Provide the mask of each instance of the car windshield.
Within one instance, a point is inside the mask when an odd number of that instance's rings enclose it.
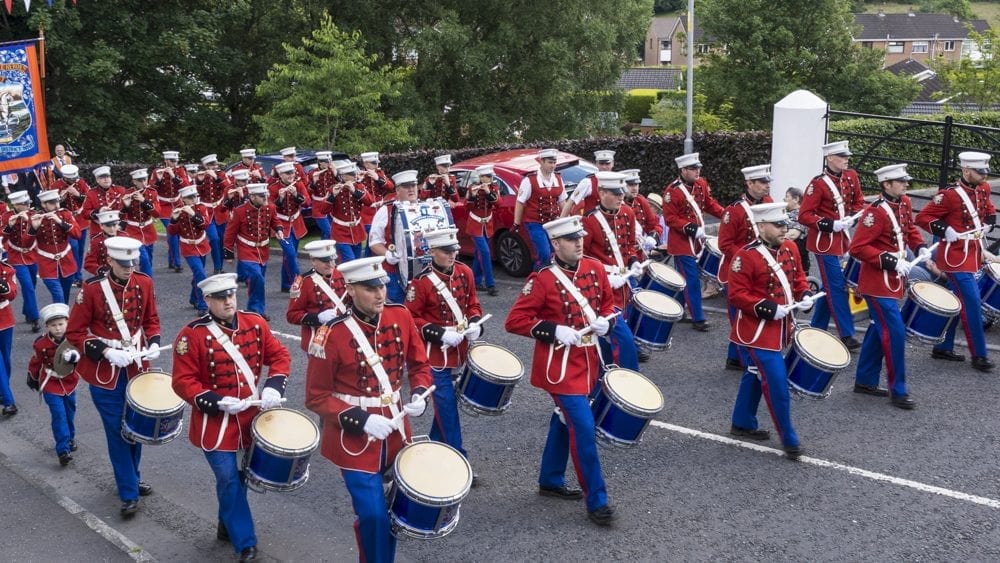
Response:
[[[558,170],[562,178],[567,191],[571,191],[581,180],[587,176],[596,172],[597,170],[596,166],[583,162],[578,163]]]

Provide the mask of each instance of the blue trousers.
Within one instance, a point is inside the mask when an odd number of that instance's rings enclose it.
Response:
[[[11,327],[0,331],[0,400],[4,406],[10,406],[15,405],[15,399],[10,386],[11,365],[12,343],[12,339],[14,328]]]
[[[206,235],[208,239],[210,247],[210,251],[213,263],[214,271],[222,270],[224,265],[224,255],[222,247],[222,242],[224,235],[225,224],[219,225],[213,219],[206,228]]]
[[[181,267],[181,263],[179,235],[167,235],[168,249],[168,266],[171,268]],[[160,219],[165,231],[171,220],[169,219]]]
[[[79,239],[69,239],[69,243],[71,247],[74,258],[79,268],[73,278],[74,282],[82,280],[82,276],[85,250],[88,239],[89,228],[81,229],[81,235]]]
[[[246,306],[247,310],[263,315],[266,313],[265,290],[265,282],[266,264],[259,264],[254,262],[244,261],[237,261],[237,273],[239,278],[247,283],[249,296],[248,301]]]
[[[330,239],[331,231],[331,220],[329,215],[321,217],[314,217],[314,221],[321,234],[321,240],[326,240]]]
[[[359,560],[366,563],[392,563],[395,557],[396,539],[391,530],[381,472],[373,474],[350,470],[341,470],[347,488],[352,500],[352,505],[357,517],[354,527],[359,550]],[[383,445],[383,459],[385,454]]]
[[[865,296],[872,323],[863,340],[856,373],[856,383],[871,386],[878,386],[883,358],[885,361],[889,389],[893,396],[907,396],[905,357],[906,333],[897,300],[893,298]]]
[[[771,414],[772,420],[784,446],[789,447],[799,446],[799,439],[791,422],[790,409],[790,395],[784,358],[781,352],[747,347],[741,347],[741,351],[746,368],[742,377],[732,416],[732,424],[743,428],[758,429],[757,411],[762,393]]]
[[[18,292],[22,298],[22,313],[28,321],[34,321],[39,319],[39,313],[35,291],[37,275],[37,264],[30,265],[13,265],[18,285]]]
[[[236,452],[214,451],[204,451],[205,457],[215,477],[217,498],[219,503],[218,518],[224,525],[236,554],[257,544],[252,516],[247,497],[247,489],[238,469]]]
[[[539,479],[539,485],[545,487],[561,487],[565,485],[565,475],[569,455],[572,455],[578,480],[584,491],[587,510],[592,511],[608,504],[606,485],[602,474],[596,441],[595,422],[588,397],[583,395],[563,395],[551,394],[556,406],[560,409],[566,422],[562,422],[557,414],[552,414],[549,431],[542,457]]]
[[[49,409],[51,417],[51,427],[55,443],[55,450],[58,456],[71,451],[70,442],[75,439],[75,427],[74,422],[76,410],[76,391],[64,396],[51,393],[43,393],[43,398]]]
[[[53,303],[62,303],[69,304],[70,289],[73,284],[73,274],[68,275],[55,278],[43,278],[43,283],[47,288],[51,295]]]
[[[155,247],[155,244],[149,244],[140,246],[139,258],[140,262],[139,267],[140,271],[152,278],[153,276],[153,255]]]
[[[405,285],[402,280],[401,276],[399,272],[391,272],[388,276],[389,280],[386,285],[387,293],[387,301],[398,304],[403,304],[405,295]]]
[[[551,243],[541,223],[524,223],[524,227],[527,228],[531,241],[535,248],[537,257],[533,267],[534,271],[538,271],[549,265],[551,258]]]
[[[362,244],[337,243],[335,246],[338,254],[338,263],[342,264],[359,258],[363,257],[362,250]]]
[[[283,254],[283,260],[281,272],[281,289],[289,289],[300,272],[298,262],[298,247],[299,241],[293,233],[288,233],[284,239],[279,241]]]
[[[701,285],[700,270],[695,256],[689,256],[677,255],[674,257],[676,266],[681,270],[686,282],[686,286],[684,292],[684,296],[692,321],[697,322],[701,322],[705,320],[702,304]]]
[[[489,239],[484,236],[476,236],[472,238],[475,244],[475,251],[472,266],[473,273],[476,285],[491,288],[495,285]]]
[[[614,363],[620,367],[637,371],[639,370],[638,351],[633,334],[626,321],[619,315],[608,334],[599,338],[602,354],[606,363]]]
[[[448,444],[456,449],[468,458],[467,452],[463,447],[460,420],[452,374],[453,368],[431,369],[435,387],[433,392],[434,410],[434,418],[429,434],[430,439]]]
[[[116,388],[109,391],[92,385],[90,391],[93,402],[100,416],[105,433],[109,455],[119,496],[123,502],[138,499],[138,485],[140,478],[140,466],[142,447],[140,443],[130,444],[121,435],[121,423],[126,400],[125,393],[127,382],[126,368],[119,371]]]
[[[946,275],[949,287],[961,301],[960,320],[964,330],[971,354],[977,357],[986,357],[987,353],[982,315],[980,290],[974,273],[964,272],[948,272]],[[953,350],[956,331],[958,323],[953,321],[947,329],[944,342],[935,346],[935,349],[944,350]]]
[[[811,326],[826,330],[831,318],[831,309],[833,312],[833,319],[840,337],[854,336],[855,330],[849,305],[847,288],[839,256],[815,254],[822,281],[823,289],[826,293],[825,297],[816,304]]]
[[[203,310],[208,308],[203,298],[202,291],[197,284],[206,279],[205,264],[206,266],[207,256],[186,256],[185,260],[191,270],[193,275],[191,285],[191,290],[189,296],[189,302],[198,309]]]

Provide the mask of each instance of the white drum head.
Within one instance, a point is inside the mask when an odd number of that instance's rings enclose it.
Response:
[[[263,411],[253,420],[253,430],[255,435],[265,442],[283,450],[296,451],[305,451],[316,447],[319,437],[319,433],[315,424],[303,414],[291,409],[278,408]]]
[[[923,281],[919,281],[914,283],[910,286],[909,290],[917,301],[933,311],[938,311],[943,314],[953,316],[958,314],[961,309],[961,304],[959,300],[952,292],[945,288],[934,283]]]
[[[429,499],[451,499],[465,496],[471,485],[471,469],[468,463],[460,453],[447,445],[435,442],[416,442],[406,447],[399,453],[395,462],[396,476],[407,488]]]
[[[524,370],[523,364],[519,358],[506,348],[491,344],[484,343],[472,346],[469,350],[469,358],[476,366],[484,370],[497,379],[506,380],[516,382],[523,376]]]
[[[1000,264],[996,263],[990,263],[985,265],[985,273],[991,277],[995,282],[1000,282]]]
[[[813,358],[820,363],[834,370],[846,368],[850,364],[851,356],[849,351],[839,338],[824,330],[813,327],[805,327],[796,331],[793,337],[797,348],[803,355]]]
[[[657,262],[651,262],[647,267],[651,276],[662,284],[673,288],[684,289],[686,286],[686,281],[682,275],[676,270],[668,265]]]
[[[624,401],[635,409],[651,413],[656,413],[663,409],[663,397],[660,389],[648,379],[638,372],[623,368],[610,369],[604,374],[603,383],[614,396]]]
[[[711,236],[704,239],[704,246],[708,252],[716,256],[722,257],[721,249],[719,249],[718,242],[718,237]]]
[[[149,371],[138,375],[127,384],[127,394],[134,404],[148,411],[155,412],[170,412],[183,408],[184,402],[174,391],[171,384],[172,380],[170,374],[158,371]]]
[[[669,318],[680,318],[683,314],[684,310],[682,305],[675,299],[669,296],[656,291],[644,290],[633,293],[633,300],[641,310],[657,314],[662,317]]]

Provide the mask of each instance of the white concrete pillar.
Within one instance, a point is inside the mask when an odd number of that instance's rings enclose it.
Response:
[[[804,188],[812,178],[821,172],[823,160],[821,146],[825,143],[826,115],[828,104],[812,92],[805,90],[798,90],[789,94],[774,105],[774,113],[772,133],[772,181],[769,195],[776,201],[781,201],[787,188],[794,187]]]

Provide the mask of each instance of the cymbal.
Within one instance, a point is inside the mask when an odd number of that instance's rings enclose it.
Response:
[[[60,376],[65,376],[70,374],[75,368],[75,363],[66,362],[63,357],[65,351],[75,349],[68,339],[64,339],[62,343],[56,348],[55,355],[53,362],[53,371]]]

